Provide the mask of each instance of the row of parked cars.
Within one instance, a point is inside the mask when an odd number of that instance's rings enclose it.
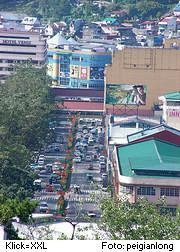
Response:
[[[98,131],[98,126],[101,126],[101,122],[100,120],[88,119],[80,119],[77,133],[76,138],[75,148],[74,157],[73,161],[76,163],[80,163],[83,161],[88,162],[97,161],[101,150],[103,149],[103,145],[99,144],[98,137],[99,136]]]

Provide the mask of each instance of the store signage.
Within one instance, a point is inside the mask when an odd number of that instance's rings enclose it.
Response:
[[[171,117],[175,117],[180,118],[180,109],[169,109],[168,112],[168,116]]]
[[[17,40],[0,40],[0,43],[5,44],[9,44],[9,45],[13,44],[22,45],[30,45],[31,43],[31,41]]]

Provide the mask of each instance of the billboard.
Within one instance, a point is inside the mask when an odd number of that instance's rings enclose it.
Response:
[[[96,80],[97,79],[104,79],[104,67],[91,67],[90,70],[90,79]]]
[[[145,105],[146,103],[146,96],[147,88],[145,85],[141,84],[107,84],[106,87],[106,104],[119,105],[127,104],[128,105]]]

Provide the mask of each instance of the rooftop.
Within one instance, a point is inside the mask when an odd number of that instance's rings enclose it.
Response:
[[[164,95],[166,99],[166,100],[173,101],[180,101],[180,91],[176,92],[168,93]]]
[[[180,144],[180,131],[176,129],[170,127],[164,124],[161,124],[154,127],[148,128],[132,134],[128,135],[128,142],[131,142],[143,139],[143,138],[152,137],[155,135],[156,135],[162,132],[166,132],[166,136],[170,136],[171,134],[171,140],[176,144]]]
[[[59,105],[59,108],[65,109],[73,111],[97,111],[102,112],[104,108],[104,104],[103,103],[93,102],[77,101],[64,101],[63,107],[62,105]]]
[[[156,139],[150,139],[142,142],[139,142],[117,147],[117,153],[119,164],[120,173],[122,176],[148,178],[165,178],[169,177],[177,179],[180,175],[180,145],[176,145]]]

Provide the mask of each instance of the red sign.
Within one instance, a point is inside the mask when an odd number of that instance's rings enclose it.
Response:
[[[178,109],[169,109],[168,112],[168,116],[171,117],[175,117],[179,118],[180,116],[180,110]]]

